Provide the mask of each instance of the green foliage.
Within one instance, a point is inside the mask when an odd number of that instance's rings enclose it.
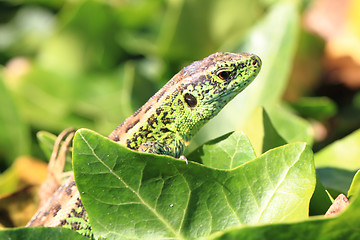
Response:
[[[325,188],[327,189],[335,196],[340,193],[347,193],[352,182],[356,172],[360,167],[359,158],[360,160],[360,152],[359,148],[360,140],[360,130],[357,130],[344,138],[334,142],[315,154],[315,164],[317,168],[317,172],[320,179]]]
[[[310,202],[310,206],[309,212],[310,216],[319,215],[324,215],[327,211],[331,205],[333,201],[333,199],[326,190],[322,184],[318,175],[316,177],[316,184],[313,196],[312,197]]]
[[[55,143],[57,137],[54,135],[48,132],[44,131],[39,131],[37,134],[39,145],[44,154],[45,154],[47,159],[50,159]]]
[[[357,197],[353,200],[351,205],[342,213],[334,217],[325,218],[319,217],[315,218],[311,221],[302,221],[290,224],[278,224],[258,226],[250,226],[239,228],[234,228],[222,233],[213,236],[211,239],[240,239],[261,240],[274,239],[285,240],[292,239],[296,240],[309,239],[360,239],[360,231],[358,230],[360,226],[360,200],[359,193],[357,193]]]
[[[44,131],[39,131],[37,134],[37,138],[41,149],[46,156],[46,158],[50,160],[50,159],[52,156],[53,150],[55,143],[57,137],[54,135],[48,132]],[[72,169],[72,160],[71,156],[72,152],[72,149],[69,149],[66,154],[66,159],[65,164],[64,171],[71,171]],[[61,143],[61,146],[63,146],[63,140]],[[58,156],[59,154],[60,148],[57,154]]]
[[[315,186],[315,175],[312,150],[304,143],[296,143],[273,149],[258,157],[236,168],[229,170],[221,170],[210,168],[191,162],[186,165],[184,161],[165,156],[159,156],[135,152],[91,131],[83,129],[78,131],[74,139],[73,162],[76,182],[84,205],[86,209],[96,237],[102,236],[108,239],[117,239],[122,237],[147,239],[158,238],[192,239],[207,236],[213,233],[224,230],[230,227],[249,224],[283,222],[305,219],[308,214],[308,205]],[[230,134],[229,141],[234,141]],[[221,162],[221,157],[214,160]],[[241,161],[234,158],[235,163]],[[240,154],[235,158],[241,158]]]
[[[252,146],[249,140],[245,134],[239,131],[235,131],[208,142],[201,146],[190,154],[188,157],[192,161],[198,162],[203,164],[209,167],[221,169],[231,169],[235,168],[248,161],[254,159],[256,155]]]
[[[325,188],[332,193],[332,195],[336,197],[338,194],[347,192],[350,186],[355,173],[355,172],[337,168],[317,168],[317,173],[320,180]]]
[[[250,118],[244,130],[249,137],[255,149],[255,152],[259,155],[273,148],[283,145],[287,143],[278,133],[274,127],[266,111],[262,108],[258,107]]]
[[[293,60],[299,35],[298,33],[300,21],[297,1],[282,1],[270,7],[268,11],[246,35],[245,38],[231,46],[222,50],[240,51],[253,52],[261,56],[263,64],[261,71],[253,83],[241,94],[228,104],[228,106],[214,119],[201,130],[199,134],[195,137],[195,141],[201,142],[224,134],[235,129],[242,129],[257,106],[265,106],[271,118],[274,114],[272,108],[276,108],[286,85],[290,70],[290,64]],[[303,127],[297,129],[295,134],[298,135],[307,130]],[[286,126],[279,124],[279,129],[286,132]],[[294,140],[293,136],[287,138]],[[297,141],[305,141],[298,138]]]
[[[359,191],[360,183],[360,173],[359,175],[360,170],[359,172],[358,170],[354,177],[351,185],[348,192],[347,196],[349,197],[354,195]]]
[[[315,155],[315,163],[317,168],[324,167],[333,167],[353,171],[355,171],[360,168],[360,147],[359,149],[360,141],[360,130],[357,130],[344,138],[334,142],[326,147],[320,151]]]
[[[0,186],[11,186],[11,163],[22,154],[44,158],[35,150],[40,147],[48,161],[56,136],[45,131],[57,133],[68,127],[89,128],[106,136],[119,124],[139,107],[182,67],[217,51],[251,52],[260,56],[263,62],[261,73],[249,87],[225,107],[193,140],[186,153],[189,163],[168,157],[133,152],[89,130],[80,130],[75,137],[73,157],[76,180],[96,236],[110,238],[162,238],[185,239],[203,238],[220,239],[359,239],[360,206],[359,189],[360,130],[354,131],[358,118],[355,110],[360,108],[360,93],[356,94],[351,107],[337,106],[328,98],[302,96],[290,104],[282,100],[298,55],[304,55],[303,51],[301,19],[303,9],[312,1],[290,0],[222,0],[175,0],[101,1],[18,0],[0,2],[0,62],[1,66],[0,89],[0,171],[9,170],[0,176]],[[17,228],[0,231],[0,239],[86,239],[75,232],[60,228]],[[338,140],[313,155],[311,145],[316,144],[313,120],[332,126],[328,119],[347,111],[352,124],[342,123]],[[315,217],[311,215],[323,215],[339,192],[350,195],[350,206],[341,214],[331,218]],[[311,41],[312,37],[306,40],[307,47],[321,56],[319,40]],[[322,61],[312,55],[306,60],[313,63]],[[340,130],[330,128],[331,133]]]
[[[284,139],[288,142],[302,141],[306,142],[311,145],[313,144],[314,140],[314,135],[312,126],[309,124],[308,120],[301,118],[288,108],[282,104],[280,104],[270,109],[270,113],[269,114],[275,128]]]
[[[28,127],[25,122],[21,119],[18,111],[9,93],[5,87],[2,78],[0,78],[0,100],[1,104],[0,111],[0,153],[5,159],[7,164],[10,165],[14,158],[19,155],[28,154],[30,150],[30,135],[28,131]]]
[[[0,239],[21,239],[36,240],[41,239],[46,240],[48,239],[55,240],[69,239],[74,240],[87,240],[90,238],[85,237],[74,231],[64,228],[52,228],[38,227],[35,227],[31,228],[18,228],[3,230],[0,231]]]
[[[317,97],[319,98],[311,97],[313,98],[307,97],[305,97],[300,99],[296,102],[290,105],[295,109],[295,110],[303,116],[310,117],[314,119],[321,120],[326,119],[332,116],[336,113],[337,109],[337,108],[334,102],[328,98],[324,97]]]

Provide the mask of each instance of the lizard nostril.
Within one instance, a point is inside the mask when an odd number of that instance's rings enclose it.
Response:
[[[259,64],[258,60],[257,59],[253,59],[252,62],[253,67],[254,66],[258,66]]]
[[[261,59],[259,57],[255,56],[253,56],[251,60],[252,60],[251,63],[254,67],[260,67],[261,65]]]

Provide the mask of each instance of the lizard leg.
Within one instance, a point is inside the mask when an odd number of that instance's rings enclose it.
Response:
[[[148,142],[141,144],[137,151],[142,152],[158,154],[162,155],[167,153],[166,152],[165,149],[159,144],[155,142]]]
[[[141,144],[139,148],[138,149],[139,152],[144,152],[157,154],[164,155],[169,155],[184,161],[188,164],[188,160],[187,159],[184,155],[180,155],[182,151],[182,147],[179,145],[180,147],[173,148],[169,148],[167,145],[163,145],[156,142],[148,142]]]
[[[68,128],[61,132],[58,136],[55,142],[51,156],[49,161],[48,170],[48,174],[46,179],[42,185],[41,185],[39,193],[40,197],[40,207],[44,205],[50,198],[60,186],[62,183],[63,172],[65,164],[66,158],[66,154],[70,146],[76,130],[72,128]]]

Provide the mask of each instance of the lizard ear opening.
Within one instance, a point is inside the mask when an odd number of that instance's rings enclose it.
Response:
[[[184,99],[186,103],[187,103],[190,108],[194,108],[197,104],[197,99],[192,94],[188,93],[187,92],[184,96]]]

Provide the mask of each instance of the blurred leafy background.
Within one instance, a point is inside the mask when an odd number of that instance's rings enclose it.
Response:
[[[89,128],[106,136],[139,107],[184,66],[217,51],[251,52],[261,56],[264,65],[259,76],[249,88],[232,102],[196,136],[189,149],[193,149],[199,144],[235,129],[244,129],[256,146],[257,129],[251,129],[251,120],[255,109],[260,105],[265,107],[276,130],[286,142],[304,141],[312,145],[315,152],[353,132],[360,127],[360,27],[360,3],[355,0],[328,1],[324,0],[196,0],[88,0],[33,0],[27,1],[14,0],[0,2],[0,161],[0,193],[3,201],[12,193],[17,193],[25,184],[19,184],[29,172],[38,175],[33,158],[47,162],[47,158],[41,151],[36,136],[38,131],[48,131],[56,135],[67,127]],[[337,151],[343,159],[343,153],[351,150],[351,164],[344,171],[335,173],[343,184],[337,188],[337,192],[346,192],[355,170],[360,167],[356,160],[359,155],[359,133],[355,132],[350,143],[338,148],[325,149],[318,158],[321,167],[328,167],[325,160]],[[322,179],[335,179],[326,169]],[[331,167],[341,167],[339,163],[330,163]],[[334,185],[328,182],[329,187]]]

